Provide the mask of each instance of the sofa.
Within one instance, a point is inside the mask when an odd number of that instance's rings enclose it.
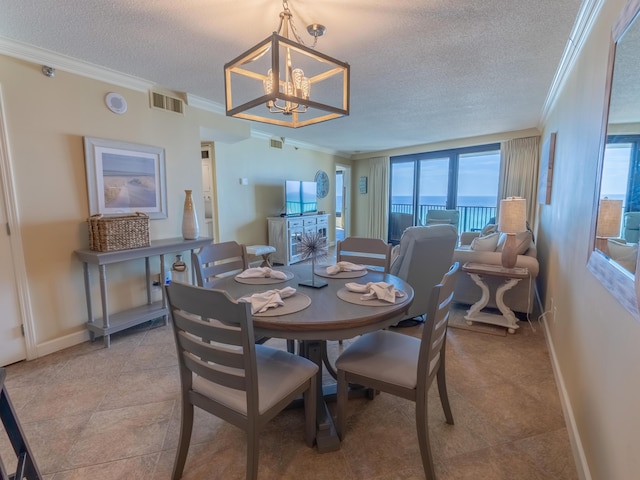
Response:
[[[515,312],[531,313],[534,305],[535,291],[535,280],[539,271],[536,248],[531,232],[525,232],[517,235],[519,253],[517,257],[516,267],[527,267],[531,278],[521,281],[511,289],[505,292],[504,299],[506,305]],[[480,232],[463,232],[460,236],[460,242],[454,251],[453,262],[459,262],[461,266],[469,262],[497,265],[501,265],[502,247],[506,238],[504,234],[496,231],[495,226],[489,225]],[[460,271],[454,293],[454,302],[471,305],[480,299],[482,294],[481,289],[474,283],[469,274]],[[490,299],[487,307],[497,308],[495,301],[495,289],[506,281],[502,278],[488,277],[484,279],[491,291]]]

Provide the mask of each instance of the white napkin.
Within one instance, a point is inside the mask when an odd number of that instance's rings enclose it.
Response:
[[[353,271],[359,271],[366,270],[366,266],[344,261],[340,261],[333,265],[326,267],[327,274],[332,275],[342,272]]]
[[[345,286],[349,291],[357,293],[364,293],[359,299],[364,300],[378,299],[390,303],[395,303],[395,299],[405,296],[404,292],[397,291],[393,285],[383,282],[370,282],[365,285],[351,282],[345,284]]]
[[[265,312],[268,308],[273,308],[284,305],[283,299],[291,296],[296,293],[296,289],[292,287],[286,287],[282,289],[276,289],[254,294],[248,297],[241,297],[238,301],[251,304],[251,310],[252,314]]]
[[[236,276],[242,278],[272,278],[276,279],[285,280],[287,277],[286,273],[280,271],[274,270],[268,267],[258,267],[246,269]]]

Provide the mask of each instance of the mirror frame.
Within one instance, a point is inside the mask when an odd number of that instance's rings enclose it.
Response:
[[[612,29],[612,36],[610,44],[605,91],[605,102],[603,111],[602,132],[599,148],[599,155],[596,179],[596,193],[594,197],[593,214],[591,225],[590,244],[591,249],[587,267],[608,291],[633,315],[635,319],[640,320],[639,302],[640,294],[640,263],[637,259],[636,275],[633,275],[622,267],[618,265],[601,252],[595,248],[597,214],[599,206],[604,156],[607,140],[608,121],[614,70],[616,47],[621,38],[640,13],[640,0],[629,0]]]

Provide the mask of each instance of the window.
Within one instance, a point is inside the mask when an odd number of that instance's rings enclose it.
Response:
[[[496,214],[500,168],[500,148],[499,143],[481,146],[391,157],[389,241],[397,244],[405,228],[412,225],[425,225],[427,211],[434,209],[457,209],[460,216],[458,231],[478,230],[488,223]]]
[[[601,198],[606,197],[610,199],[623,199],[623,211],[640,211],[640,199],[636,185],[640,185],[640,135],[613,135],[607,137],[607,143],[605,147],[601,186]]]

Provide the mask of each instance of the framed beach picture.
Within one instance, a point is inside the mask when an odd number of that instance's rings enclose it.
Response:
[[[166,195],[165,161],[164,148],[91,137],[84,137],[84,145],[90,215],[99,214],[123,214],[139,212],[145,213],[152,219],[167,218]]]

